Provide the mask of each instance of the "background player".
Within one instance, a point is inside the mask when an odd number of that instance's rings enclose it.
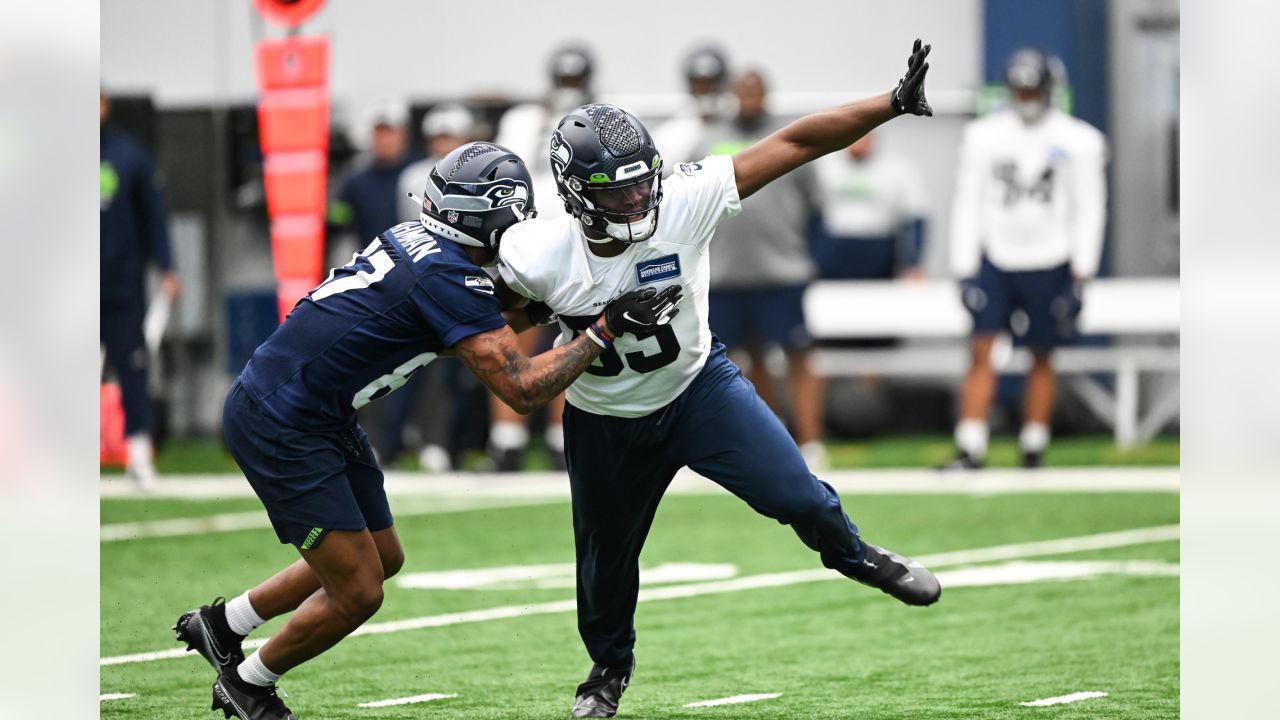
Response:
[[[998,331],[1015,329],[1032,352],[1033,362],[1026,379],[1023,425],[1019,439],[1024,467],[1038,467],[1049,441],[1049,424],[1056,394],[1056,378],[1051,361],[1052,348],[1074,338],[1083,282],[1096,275],[1101,255],[1105,216],[1105,139],[1097,129],[1052,107],[1055,62],[1039,51],[1027,49],[1013,54],[1006,66],[1006,81],[1012,97],[1012,108],[972,122],[964,131],[952,219],[952,268],[962,282],[964,303],[974,317],[970,367],[964,380],[960,418],[955,430],[957,457],[945,468],[972,469],[984,465],[989,433],[987,418],[997,379],[989,358]],[[1025,328],[1010,324],[1013,317],[1025,317]]]
[[[354,411],[402,386],[409,375],[444,352],[454,354],[497,395],[523,413],[559,394],[618,334],[656,327],[675,315],[680,291],[632,293],[604,308],[591,333],[531,359],[519,351],[514,333],[500,313],[492,282],[479,266],[492,261],[505,231],[532,211],[533,197],[530,175],[518,157],[493,143],[470,143],[441,158],[427,183],[421,221],[392,226],[299,302],[279,329],[256,351],[228,394],[223,424],[229,449],[266,508],[280,541],[298,546],[301,559],[225,605],[218,601],[183,615],[174,627],[178,637],[221,671],[213,690],[213,708],[254,720],[285,720],[294,717],[276,694],[275,682],[285,672],[331,648],[376,612],[383,598],[382,583],[400,569],[404,555],[393,526],[381,472]],[[296,610],[282,629],[247,660],[239,649],[242,638],[267,619]]]
[[[751,361],[747,374],[763,400],[784,419],[788,413],[774,385],[766,359],[770,348],[782,348],[788,383],[785,396],[789,401],[795,438],[810,470],[824,470],[829,462],[822,438],[824,381],[814,369],[811,337],[807,329],[802,297],[815,273],[808,237],[812,218],[818,213],[820,196],[812,166],[802,166],[762,188],[734,221],[721,227],[716,253],[711,256],[710,324],[732,355],[745,350]],[[710,155],[733,155],[779,129],[784,124],[768,111],[768,86],[761,71],[751,70],[736,78],[732,87],[738,110],[733,118],[708,124],[694,159]]]
[[[107,361],[119,378],[128,444],[127,474],[145,490],[156,483],[153,459],[153,416],[148,389],[148,354],[142,330],[147,307],[145,287],[147,266],[152,262],[162,273],[160,287],[171,303],[178,297],[180,283],[172,261],[164,200],[160,190],[155,163],[141,144],[108,122],[110,106],[105,94],[100,93],[100,338]]]
[[[595,62],[589,48],[576,44],[555,49],[549,60],[550,88],[541,101],[516,105],[503,114],[495,141],[527,160],[537,196],[543,199],[538,215],[552,219],[564,213],[563,205],[555,196],[555,185],[545,151],[546,143],[560,117],[572,109],[592,101],[594,94],[593,81]],[[490,398],[490,427],[487,450],[496,470],[500,472],[522,471],[529,442],[529,418],[516,413],[496,398]],[[543,435],[553,470],[564,470],[563,396],[558,396],[545,405],[546,421]],[[553,328],[539,327],[520,335],[520,348],[529,355],[549,347],[554,339]]]
[[[757,511],[792,527],[804,543],[819,553],[824,565],[913,605],[931,605],[942,593],[936,577],[917,563],[861,541],[833,489],[813,476],[786,430],[727,357],[707,326],[708,244],[719,222],[740,212],[741,201],[780,176],[823,155],[844,148],[875,127],[903,113],[932,115],[923,90],[929,49],[916,40],[906,74],[895,91],[803,117],[739,153],[680,164],[664,188],[661,158],[644,124],[613,105],[587,105],[563,118],[551,140],[551,160],[559,191],[573,217],[521,224],[508,233],[500,252],[500,292],[546,303],[560,318],[565,343],[591,326],[598,308],[633,288],[687,288],[694,310],[651,332],[622,340],[569,387],[565,423],[578,567],[578,618],[580,634],[595,665],[577,690],[574,717],[613,717],[634,669],[634,615],[639,584],[638,558],[661,497],[678,469],[686,465],[730,490]]]

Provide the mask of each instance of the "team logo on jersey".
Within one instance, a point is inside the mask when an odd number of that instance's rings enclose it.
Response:
[[[692,176],[694,172],[702,169],[701,163],[695,163],[679,163],[677,167],[680,172],[688,176]]]
[[[465,276],[464,281],[465,286],[476,291],[491,295],[495,294],[493,282],[488,276]]]
[[[637,279],[640,284],[651,283],[680,276],[681,270],[678,256],[673,254],[655,259],[641,262],[636,265]]]

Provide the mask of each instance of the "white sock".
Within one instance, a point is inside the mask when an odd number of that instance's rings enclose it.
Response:
[[[1020,433],[1019,442],[1021,449],[1024,453],[1041,453],[1046,449],[1050,438],[1050,432],[1047,424],[1031,422],[1024,425]]]
[[[528,429],[520,423],[506,421],[494,422],[490,428],[489,444],[501,451],[518,449],[526,447],[529,441]]]
[[[976,460],[983,460],[987,454],[989,430],[986,422],[972,419],[963,419],[957,425],[955,431],[955,443],[960,450]]]
[[[266,621],[256,613],[249,600],[248,591],[226,603],[226,619],[232,631],[241,636],[247,635]]]
[[[564,432],[562,424],[548,424],[544,434],[544,439],[549,449],[556,452],[563,452],[564,448]]]
[[[275,684],[282,675],[270,671],[262,662],[259,657],[259,653],[256,651],[238,666],[238,673],[241,679],[251,684],[265,687]]]
[[[127,462],[131,465],[150,468],[153,463],[153,447],[150,435],[144,432],[127,437],[128,451],[128,457]]]

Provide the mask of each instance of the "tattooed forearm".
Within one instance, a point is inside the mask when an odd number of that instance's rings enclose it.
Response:
[[[456,346],[458,356],[478,378],[504,402],[518,412],[527,413],[549,401],[568,387],[591,363],[601,353],[601,348],[583,334],[562,346],[531,358],[521,352],[515,342],[515,336],[508,327],[468,338]]]

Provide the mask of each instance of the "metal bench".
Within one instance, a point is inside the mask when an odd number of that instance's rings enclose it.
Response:
[[[1055,367],[1070,378],[1069,386],[1091,410],[1112,427],[1117,444],[1125,448],[1152,438],[1179,413],[1179,280],[1167,278],[1097,279],[1086,286],[1080,326],[1083,334],[1110,336],[1110,344],[1064,347],[1055,352]],[[954,281],[819,281],[810,286],[804,301],[810,333],[819,341],[890,337],[905,339],[908,344],[889,348],[820,348],[816,354],[820,370],[830,376],[875,375],[921,377],[958,377],[968,366],[967,338],[971,322]],[[999,342],[991,360],[1000,373],[1024,373],[1030,362],[1029,353],[1005,340]],[[1141,374],[1154,373],[1160,378],[1151,389],[1145,407],[1139,392]],[[1114,391],[1094,378],[1099,374],[1115,375]]]

